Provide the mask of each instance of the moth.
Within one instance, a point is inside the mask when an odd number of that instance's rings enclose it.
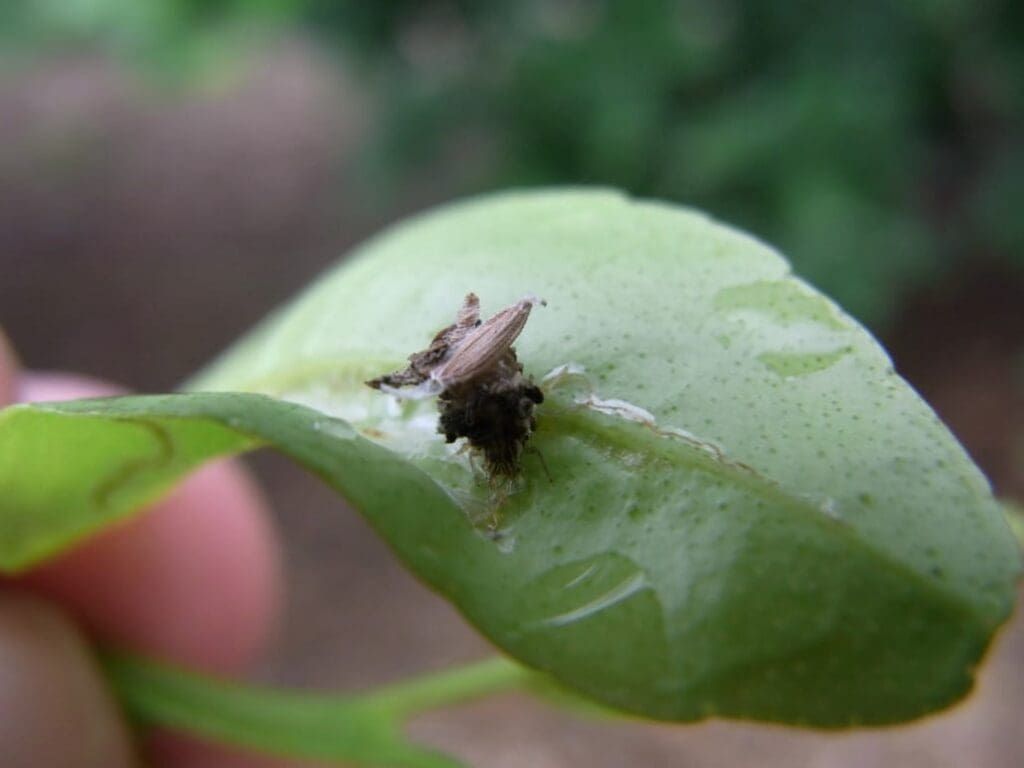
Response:
[[[404,398],[438,397],[439,420],[438,429],[449,444],[465,437],[470,446],[480,452],[490,476],[512,478],[519,474],[522,453],[536,425],[535,407],[543,402],[543,393],[524,372],[512,345],[524,328],[534,305],[547,303],[533,296],[527,296],[483,322],[480,318],[479,299],[474,293],[468,293],[452,324],[439,331],[426,349],[412,354],[406,368],[366,381],[367,386]]]

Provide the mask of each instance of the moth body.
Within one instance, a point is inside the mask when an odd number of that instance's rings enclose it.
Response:
[[[427,349],[410,355],[407,368],[367,381],[369,386],[400,397],[417,399],[437,395],[440,415],[438,429],[449,443],[464,438],[483,455],[486,466],[492,476],[514,477],[519,474],[521,453],[536,426],[535,407],[543,401],[543,393],[523,371],[512,345],[525,326],[533,306],[543,301],[529,295],[483,322],[479,319],[479,300],[471,292],[466,297],[454,323],[438,332]]]

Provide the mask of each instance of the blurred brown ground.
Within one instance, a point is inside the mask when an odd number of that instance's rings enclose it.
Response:
[[[444,174],[425,174],[386,210],[373,210],[344,180],[346,150],[369,119],[367,102],[330,65],[299,43],[276,47],[253,69],[203,92],[160,91],[95,58],[52,59],[0,79],[0,320],[30,367],[77,370],[126,383],[142,391],[167,391],[364,236],[406,212],[451,196]],[[578,718],[521,696],[503,696],[428,716],[413,725],[415,734],[480,766],[814,766],[1017,766],[1024,762],[1024,622],[1019,619],[1001,635],[971,700],[950,712],[906,728],[829,735],[779,728],[718,722],[683,727]],[[489,649],[447,604],[415,583],[362,521],[314,480],[273,455],[253,459],[278,510],[290,570],[290,606],[275,655],[259,673],[265,679],[299,686],[358,689],[483,656]],[[979,261],[969,274],[953,275],[925,295],[908,298],[886,341],[899,368],[939,411],[1003,494],[1024,501],[1024,396],[1021,385],[1024,287]]]

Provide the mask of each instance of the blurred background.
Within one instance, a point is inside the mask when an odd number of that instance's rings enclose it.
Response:
[[[597,183],[700,207],[781,247],[801,274],[836,299],[884,341],[901,373],[934,405],[1005,497],[1024,501],[1024,6],[1015,0],[927,0],[785,3],[762,0],[148,0],[4,0],[0,5],[0,321],[29,367],[73,369],[148,391],[167,391],[360,240],[401,216],[457,197],[516,186]],[[1024,629],[1019,622],[1002,636],[972,699],[952,712],[905,729],[833,736],[723,722],[683,728],[585,720],[514,695],[423,718],[415,733],[482,766],[630,765],[1017,766],[1024,757]],[[258,674],[274,682],[332,688],[360,688],[485,655],[489,649],[453,611],[406,575],[362,522],[316,482],[271,455],[253,459],[277,508],[288,557],[291,601],[276,653]]]

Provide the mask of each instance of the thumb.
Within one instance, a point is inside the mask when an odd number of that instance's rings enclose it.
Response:
[[[104,682],[88,645],[74,625],[54,606],[4,587],[0,583],[0,753],[6,768],[32,768],[39,765],[57,768],[127,768],[133,764],[128,730]],[[0,331],[0,407],[14,399],[17,371],[14,355]]]
[[[127,768],[133,764],[127,728],[120,716],[87,644],[72,623],[57,609],[48,603],[17,593],[0,593],[0,751],[4,756],[4,765],[13,768],[44,766],[51,768]]]
[[[17,384],[17,358],[1,326],[0,329],[0,409],[16,400]]]

